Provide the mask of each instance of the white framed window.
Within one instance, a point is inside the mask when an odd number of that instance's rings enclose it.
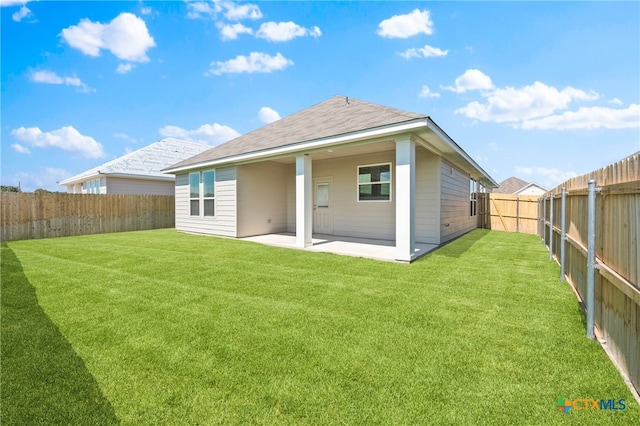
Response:
[[[90,194],[100,194],[101,185],[100,184],[100,178],[92,180],[88,181],[87,181],[83,184],[85,191],[85,193]]]
[[[212,170],[202,172],[203,192],[203,215],[206,217],[215,217],[215,172],[216,171]]]
[[[200,216],[200,171],[195,173],[190,173],[189,176],[190,205],[190,216]]]
[[[357,199],[358,202],[386,202],[391,201],[391,188],[392,182],[391,167],[391,163],[382,163],[380,164],[363,165],[357,167],[357,184],[358,188]]]
[[[190,216],[195,217],[215,217],[215,170],[208,170],[206,171],[189,173],[189,190]]]
[[[469,185],[470,203],[470,216],[473,217],[477,215],[477,193],[478,189],[477,186],[477,182],[473,179],[471,177]]]

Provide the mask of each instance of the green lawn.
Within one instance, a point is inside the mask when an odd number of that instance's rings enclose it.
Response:
[[[268,247],[253,243],[161,230],[15,242],[2,245],[2,424],[246,424],[506,424],[640,424],[640,409],[600,346],[584,337],[584,318],[569,287],[558,280],[558,269],[535,236],[476,230],[410,265]],[[554,408],[558,398],[626,399],[626,411],[571,411],[566,415]]]

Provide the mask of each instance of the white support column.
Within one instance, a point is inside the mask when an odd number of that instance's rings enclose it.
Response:
[[[396,162],[395,185],[396,219],[396,259],[403,261],[412,261],[415,251],[415,143],[408,137],[400,139],[396,139]]]
[[[296,156],[296,246],[302,248],[312,246],[313,203],[312,166],[311,157],[307,154]]]

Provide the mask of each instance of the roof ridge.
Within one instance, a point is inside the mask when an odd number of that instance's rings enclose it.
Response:
[[[417,113],[406,111],[400,109],[379,104],[354,98],[350,98],[358,102],[360,102],[374,108],[395,114],[401,116],[413,119],[417,117],[414,116],[417,115],[424,117],[428,116],[425,114]]]

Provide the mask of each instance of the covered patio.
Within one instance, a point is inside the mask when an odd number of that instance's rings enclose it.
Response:
[[[269,234],[240,238],[242,240],[255,242],[267,245],[290,248],[294,248],[311,251],[325,252],[349,256],[367,258],[386,261],[396,261],[396,246],[395,241],[375,239],[358,238],[319,234],[313,234],[312,239],[313,245],[302,248],[296,244],[296,233],[274,233]],[[439,246],[435,244],[429,244],[415,243],[414,254],[413,259],[416,259],[436,249]]]

